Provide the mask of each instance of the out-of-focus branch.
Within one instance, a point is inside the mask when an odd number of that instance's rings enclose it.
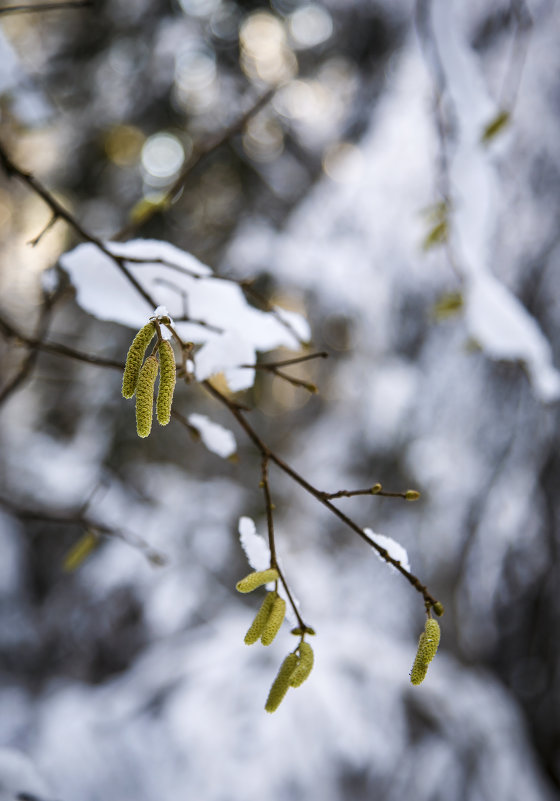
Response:
[[[56,512],[45,509],[31,509],[19,505],[11,500],[0,496],[0,506],[13,516],[21,520],[43,522],[48,524],[80,527],[85,531],[90,531],[103,536],[120,539],[129,545],[140,550],[152,564],[161,565],[166,564],[167,560],[165,556],[136,535],[132,535],[111,527],[98,521],[86,511],[87,504],[79,509]]]
[[[217,150],[234,136],[242,131],[248,121],[260,111],[270,100],[277,90],[274,88],[269,90],[256,100],[251,107],[230,125],[215,135],[210,137],[205,141],[200,141],[194,146],[190,157],[176,180],[163,196],[160,203],[152,209],[147,210],[138,223],[130,223],[112,238],[116,240],[126,240],[140,227],[150,220],[155,214],[170,206],[183,189],[186,182],[193,169],[205,158]]]
[[[0,163],[6,174],[10,177],[15,176],[24,183],[47,204],[55,217],[62,219],[77,233],[80,238],[93,244],[114,261],[118,268],[144,299],[152,310],[158,305],[132,274],[126,265],[126,259],[113,254],[99,238],[86,231],[76,217],[69,212],[40,181],[31,174],[22,169],[10,158],[3,145],[0,142]]]
[[[16,374],[0,392],[0,406],[30,377],[36,363],[38,352],[43,347],[43,339],[47,332],[56,303],[60,297],[62,290],[57,290],[51,296],[44,292],[44,302],[40,314],[35,337],[31,338],[17,337],[28,346],[29,350],[22,362]],[[18,336],[16,331],[4,319],[0,317],[0,330],[8,337]]]
[[[38,4],[24,4],[5,7],[0,9],[0,15],[4,15],[23,13],[30,13],[77,9],[94,6],[94,0],[69,0],[66,2],[54,2]]]
[[[73,349],[67,346],[62,344],[45,341],[39,338],[29,337],[23,334],[0,313],[0,332],[8,339],[13,339],[31,348],[36,357],[38,351],[41,351],[80,361],[98,366],[122,370],[124,369],[124,363],[116,360],[109,359]],[[0,393],[0,400],[2,396]]]

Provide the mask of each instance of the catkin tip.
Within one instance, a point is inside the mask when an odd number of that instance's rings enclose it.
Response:
[[[236,587],[237,591],[244,593],[248,593],[253,591],[259,587],[271,582],[278,580],[279,575],[276,569],[271,568],[263,571],[256,571],[251,573],[238,582],[237,582]]]

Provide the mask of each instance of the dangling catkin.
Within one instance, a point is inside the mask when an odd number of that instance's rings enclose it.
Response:
[[[163,339],[158,348],[158,352],[160,364],[160,377],[156,404],[157,418],[158,422],[162,425],[167,425],[170,420],[171,408],[176,379],[176,372],[175,359],[173,349],[169,341]]]
[[[306,641],[301,641],[299,648],[299,657],[297,665],[290,678],[290,686],[295,688],[300,686],[309,676],[314,664],[314,655],[311,647]]]
[[[155,333],[155,326],[152,321],[143,327],[136,335],[128,351],[123,377],[122,390],[123,397],[130,398],[135,394],[140,371],[146,350]]]
[[[299,659],[294,653],[290,653],[285,659],[282,664],[270,690],[265,706],[265,710],[270,713],[275,712],[283,699],[290,686],[290,679]]]
[[[263,645],[267,646],[272,643],[282,624],[285,616],[286,606],[285,600],[279,596],[277,596],[274,601],[267,620],[264,626],[261,637],[261,641]]]
[[[427,673],[428,664],[425,660],[424,655],[424,650],[425,634],[422,633],[419,639],[417,651],[410,675],[412,685],[418,685],[422,683]]]
[[[410,675],[412,684],[415,685],[421,684],[426,675],[429,664],[436,654],[440,638],[440,628],[438,622],[434,619],[428,618],[425,625],[425,629],[419,639],[418,647],[414,663]]]
[[[248,645],[254,644],[260,637],[264,628],[277,595],[275,592],[268,592],[259,610],[256,615],[252,624],[245,635],[244,642]]]
[[[136,412],[137,432],[140,437],[147,437],[150,433],[152,424],[154,387],[158,369],[158,362],[155,356],[149,356],[142,367],[139,375],[136,390]]]
[[[253,591],[259,587],[270,582],[275,581],[279,578],[277,570],[272,568],[262,571],[256,571],[251,573],[237,583],[236,586],[237,591],[244,593],[248,593]]]

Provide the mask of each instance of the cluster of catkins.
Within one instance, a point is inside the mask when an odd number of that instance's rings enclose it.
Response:
[[[306,633],[314,633],[309,629],[294,629],[293,633],[301,635],[301,639],[295,650],[286,657],[282,664],[270,690],[264,709],[271,714],[277,709],[290,687],[297,688],[308,678],[313,666],[314,657],[312,647],[303,639]],[[245,643],[249,645],[260,639],[263,645],[271,645],[285,618],[286,602],[278,595],[277,591],[270,591],[266,596],[258,612],[245,637]],[[253,572],[237,583],[236,587],[239,592],[248,593],[268,583],[278,581],[279,575],[276,569],[272,568],[266,570]]]
[[[144,361],[146,351],[156,332],[156,323],[150,322],[141,328],[135,337],[128,352],[123,376],[122,393],[123,397],[130,398],[136,394],[136,412],[137,432],[140,437],[147,437],[150,433],[152,425],[154,387],[159,370],[160,376],[156,405],[157,419],[162,426],[169,423],[176,377],[175,359],[173,349],[169,341],[158,338],[158,342],[151,355]]]

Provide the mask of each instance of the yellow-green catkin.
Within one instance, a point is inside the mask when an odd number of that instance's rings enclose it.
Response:
[[[64,558],[63,565],[64,572],[72,572],[81,566],[92,552],[99,545],[99,537],[91,531],[87,531],[70,549]]]
[[[309,676],[314,664],[314,654],[310,645],[306,641],[301,641],[299,648],[299,658],[296,666],[290,678],[290,686],[295,688],[300,686]]]
[[[278,580],[279,575],[276,569],[271,568],[263,571],[256,571],[251,573],[245,577],[236,584],[237,591],[244,593],[248,593],[253,591],[259,587],[264,585],[270,582]]]
[[[268,696],[265,706],[265,710],[270,713],[274,712],[279,706],[290,686],[290,680],[298,661],[296,654],[292,653],[285,658],[273,683]]]
[[[438,622],[432,618],[428,618],[425,625],[425,642],[424,646],[425,652],[425,657],[428,663],[432,661],[438,649],[440,638],[440,627]]]
[[[244,642],[248,645],[254,644],[260,638],[267,621],[274,602],[277,595],[275,592],[268,592],[252,624],[245,635]]]
[[[153,408],[153,399],[154,387],[158,371],[158,362],[155,356],[149,356],[146,360],[141,368],[136,389],[136,411],[137,433],[142,438],[147,437],[150,433],[152,424]]]
[[[261,637],[261,641],[263,645],[267,646],[271,644],[275,638],[284,620],[286,609],[286,603],[284,599],[277,595],[275,599],[266,622],[263,629]]]
[[[429,663],[432,661],[437,651],[440,638],[440,628],[438,622],[432,618],[428,618],[425,625],[425,629],[419,639],[417,652],[410,676],[412,684],[417,685],[423,681],[426,675]]]
[[[156,404],[157,420],[162,425],[166,425],[170,422],[171,409],[176,379],[176,371],[175,358],[172,346],[169,341],[163,339],[158,348],[158,352],[160,364],[160,377]]]
[[[428,664],[424,658],[424,648],[425,634],[422,633],[419,639],[417,653],[411,670],[410,677],[412,685],[417,685],[421,684],[425,677],[427,672]]]
[[[122,390],[123,397],[127,398],[131,398],[135,393],[142,364],[146,350],[154,335],[155,331],[155,326],[152,321],[143,327],[136,335],[128,351],[123,377]]]

